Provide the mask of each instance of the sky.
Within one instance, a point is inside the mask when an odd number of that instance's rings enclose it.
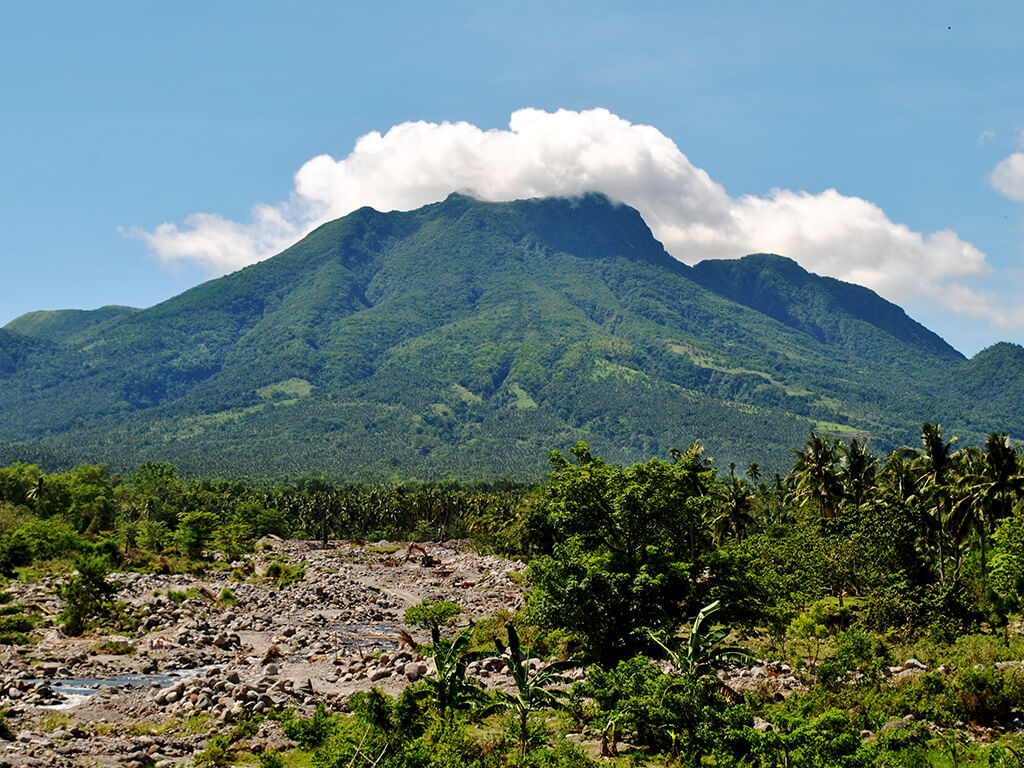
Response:
[[[398,2],[388,3],[87,0],[0,0],[0,325],[30,310],[154,305],[194,285],[278,252],[318,224],[367,204],[382,210],[414,208],[458,190],[493,200],[598,191],[637,207],[669,252],[686,263],[764,251],[790,256],[810,271],[868,285],[969,356],[998,340],[1024,342],[1024,50],[1024,4],[1017,2],[714,2]]]

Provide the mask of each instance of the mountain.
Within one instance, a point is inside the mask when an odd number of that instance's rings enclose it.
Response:
[[[962,362],[964,357],[936,334],[908,317],[900,307],[885,300],[865,287],[809,273],[791,259],[771,254],[755,254],[736,260],[707,260],[696,265],[690,275],[700,284],[723,296],[764,313],[827,344],[848,348],[854,346],[858,355],[866,359],[885,360],[905,352],[906,345],[950,362]]]
[[[915,439],[921,420],[937,420],[974,438],[998,427],[1024,434],[1019,414],[996,424],[961,386],[973,363],[869,290],[812,275],[784,258],[761,255],[688,267],[664,252],[637,211],[599,196],[490,203],[454,195],[415,211],[383,213],[366,208],[324,225],[278,256],[201,285],[150,309],[18,318],[0,333],[0,459],[51,455],[61,462],[104,461],[121,470],[147,459],[173,460],[187,471],[274,476],[318,472],[341,478],[542,477],[549,448],[565,449],[582,438],[610,462],[635,461],[701,440],[719,461],[785,469],[811,429],[866,437],[877,452]]]
[[[31,337],[61,343],[67,342],[77,335],[96,326],[138,311],[134,308],[121,306],[106,306],[95,310],[63,310],[51,311],[43,310],[26,313],[7,324],[5,330]]]

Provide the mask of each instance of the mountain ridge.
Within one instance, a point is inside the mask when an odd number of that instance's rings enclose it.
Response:
[[[610,461],[636,461],[701,438],[719,458],[783,468],[811,429],[866,436],[881,449],[908,442],[923,419],[965,424],[975,435],[989,424],[1023,434],[1013,389],[992,414],[950,389],[951,371],[972,370],[968,361],[886,301],[859,287],[882,321],[849,304],[847,284],[811,275],[782,257],[752,257],[732,269],[738,286],[755,273],[754,288],[732,298],[722,265],[688,267],[669,256],[636,211],[599,195],[492,203],[456,195],[414,211],[381,213],[367,208],[321,226],[281,254],[184,292],[150,308],[84,324],[58,342],[0,333],[0,438],[8,447],[125,465],[146,458],[169,459],[194,469],[252,475],[310,472],[356,477],[540,477],[548,450],[587,440]],[[751,305],[776,300],[775,316]],[[54,336],[53,326],[36,322],[38,332]],[[815,298],[809,309],[798,288]]]

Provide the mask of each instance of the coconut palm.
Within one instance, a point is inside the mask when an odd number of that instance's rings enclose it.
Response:
[[[845,499],[856,508],[862,504],[876,487],[877,459],[868,453],[864,444],[855,438],[847,445],[840,445],[841,458],[839,472],[839,478],[842,486]]]
[[[799,503],[814,503],[822,517],[833,517],[842,498],[842,485],[837,467],[840,441],[827,435],[818,436],[812,431],[804,451],[792,449],[798,458],[793,467],[793,474],[796,484],[793,497]]]
[[[938,567],[941,584],[946,585],[946,540],[951,521],[952,506],[949,481],[954,462],[952,447],[957,438],[945,442],[941,432],[941,426],[937,424],[923,423],[921,438],[924,450],[913,462],[918,475],[920,495],[925,502],[937,537],[938,553]]]
[[[712,522],[714,540],[717,546],[731,533],[737,542],[742,541],[749,526],[755,522],[752,513],[753,493],[748,483],[739,478],[733,477],[723,491],[717,494],[718,500],[717,513]]]

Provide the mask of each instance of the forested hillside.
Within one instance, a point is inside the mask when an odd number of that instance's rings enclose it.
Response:
[[[689,267],[668,256],[636,211],[598,196],[491,203],[456,195],[416,211],[380,213],[367,208],[325,225],[272,259],[204,284],[150,309],[107,308],[90,312],[34,313],[10,323],[0,336],[0,458],[42,461],[54,467],[99,460],[126,471],[142,460],[171,460],[187,471],[259,476],[320,472],[339,479],[540,478],[549,448],[566,449],[582,438],[611,461],[633,462],[700,439],[719,463],[758,461],[777,470],[788,466],[790,451],[812,429],[859,437],[881,451],[909,442],[922,420],[939,420],[967,440],[977,441],[994,428],[1024,436],[1019,347],[998,347],[970,362],[890,303],[863,288],[809,274],[787,259],[762,255]]]

